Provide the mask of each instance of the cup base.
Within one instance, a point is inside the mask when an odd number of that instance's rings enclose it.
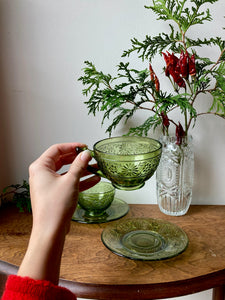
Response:
[[[142,188],[145,184],[145,182],[138,185],[134,186],[124,186],[118,185],[114,183],[111,184],[116,188],[120,190],[130,191],[135,190]]]
[[[106,214],[106,210],[105,210],[101,212],[99,212],[85,211],[85,217],[88,218],[98,218],[102,216],[105,216]]]

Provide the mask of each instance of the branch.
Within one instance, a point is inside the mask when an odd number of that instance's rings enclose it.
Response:
[[[211,72],[220,62],[220,60],[222,56],[225,51],[225,47],[221,52],[221,53],[217,61],[210,69]]]
[[[224,119],[225,119],[225,116],[217,113],[215,112],[203,112],[205,113],[201,113],[197,114],[197,116],[210,114],[213,115],[218,116]]]

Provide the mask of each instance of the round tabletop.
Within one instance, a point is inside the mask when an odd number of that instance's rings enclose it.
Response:
[[[101,233],[107,226],[115,224],[121,220],[98,224],[83,224],[71,221],[71,231],[67,236],[62,257],[61,271],[60,275],[61,279],[60,284],[69,288],[79,297],[94,299],[160,299],[179,296],[197,292],[223,285],[225,280],[225,206],[191,206],[187,214],[181,217],[173,217],[162,214],[156,205],[130,205],[130,212],[122,219],[140,217],[162,219],[174,223],[185,231],[189,240],[188,247],[184,252],[173,258],[156,261],[144,261],[134,260],[116,255],[103,245],[101,238]],[[31,228],[32,216],[26,213],[20,213],[12,207],[0,208],[0,260],[16,265],[20,264],[26,249]]]

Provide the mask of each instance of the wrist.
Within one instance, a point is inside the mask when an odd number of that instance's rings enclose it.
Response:
[[[26,276],[38,280],[48,280],[55,284],[59,283],[58,282],[60,269],[61,257],[65,240],[65,233],[61,232],[52,231],[48,229],[44,230],[40,230],[40,227],[36,226],[38,227],[33,227],[31,234],[29,244],[25,256],[17,274],[23,277]]]

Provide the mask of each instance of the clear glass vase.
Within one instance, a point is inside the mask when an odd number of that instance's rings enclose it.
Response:
[[[176,137],[164,136],[160,140],[162,144],[162,156],[158,167],[156,172],[157,194],[157,199],[160,210],[167,215],[178,216],[184,215],[188,210],[192,200],[192,190],[194,179],[194,155],[193,148],[192,137],[190,136],[183,138],[181,144],[178,146]]]

